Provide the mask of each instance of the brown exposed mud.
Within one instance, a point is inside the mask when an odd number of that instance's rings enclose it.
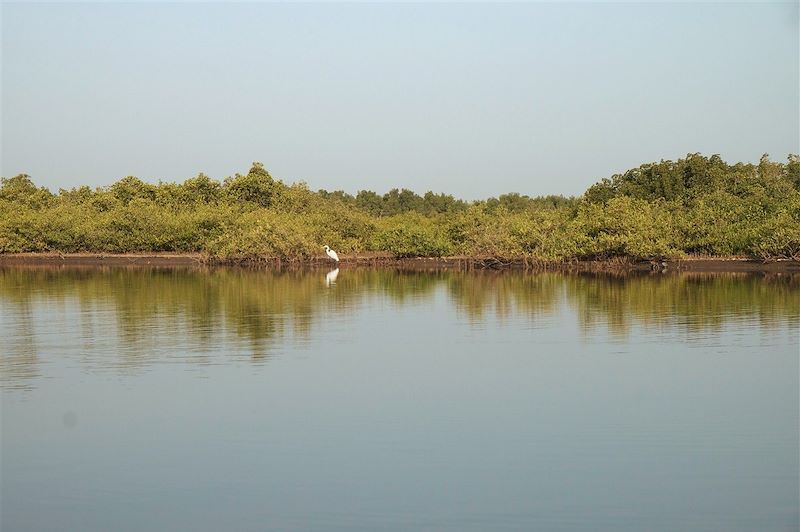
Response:
[[[555,262],[544,262],[527,259],[504,259],[488,257],[469,257],[465,256],[426,258],[401,258],[389,254],[372,252],[343,256],[339,265],[345,267],[384,267],[417,270],[441,270],[508,269],[559,271],[655,271],[720,272],[762,272],[766,273],[793,272],[800,273],[800,262],[788,260],[767,263],[745,258],[701,257],[664,261],[635,261],[623,258],[593,261]],[[200,266],[227,265],[293,267],[330,267],[335,264],[325,256],[289,261],[274,258],[231,260],[223,261],[203,254],[193,253],[129,253],[121,254],[87,253],[64,254],[56,253],[24,253],[20,254],[0,254],[0,265],[55,265],[95,266]]]

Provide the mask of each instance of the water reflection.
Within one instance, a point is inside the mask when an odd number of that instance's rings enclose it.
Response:
[[[635,327],[666,329],[672,334],[696,334],[713,331],[740,320],[753,320],[763,329],[800,324],[800,279],[786,275],[707,274],[637,275],[633,276],[540,274],[509,272],[408,272],[386,269],[354,269],[339,277],[339,268],[322,275],[317,271],[173,268],[162,269],[17,267],[0,269],[0,309],[2,317],[2,384],[15,387],[37,376],[40,360],[66,330],[79,331],[79,356],[89,365],[108,367],[111,353],[116,367],[128,371],[165,361],[213,364],[221,345],[225,356],[262,363],[285,347],[302,346],[310,337],[315,320],[321,315],[344,319],[382,304],[402,306],[430,304],[439,292],[470,324],[477,325],[490,318],[497,321],[554,319],[570,311],[588,336],[600,328],[622,339]]]
[[[326,275],[325,282],[326,280],[326,286],[330,287],[333,284],[335,284],[339,273],[339,269],[338,267],[333,270],[329,271]]]
[[[764,328],[797,324],[800,311],[800,278],[796,275],[714,274],[695,273],[691,274],[604,277],[600,279],[584,276],[572,276],[565,283],[568,301],[586,330],[601,326],[607,327],[615,335],[624,337],[634,325],[640,324],[646,327],[659,327],[674,325],[687,332],[719,331],[725,324],[743,320],[756,320]]]
[[[798,279],[791,277],[664,275],[615,276],[468,272],[413,272],[341,268],[334,283],[327,268],[303,272],[236,269],[40,268],[0,268],[0,360],[2,364],[2,530],[219,530],[234,527],[238,530],[642,530],[796,530],[798,522]]]

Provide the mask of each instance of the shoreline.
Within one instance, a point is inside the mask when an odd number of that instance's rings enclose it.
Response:
[[[417,270],[515,270],[601,272],[605,271],[624,272],[697,272],[720,273],[746,272],[759,273],[800,273],[800,261],[787,260],[772,262],[766,262],[740,257],[691,257],[663,261],[635,261],[623,258],[603,260],[564,262],[545,262],[522,258],[506,259],[461,256],[449,257],[422,257],[404,258],[385,253],[368,252],[341,257],[340,266],[353,267],[384,267]],[[220,260],[198,253],[153,252],[149,253],[26,253],[0,254],[0,266],[125,266],[148,267],[197,266],[229,266],[295,268],[310,267],[332,267],[332,262],[325,256],[296,260],[284,260],[272,258],[239,260]]]

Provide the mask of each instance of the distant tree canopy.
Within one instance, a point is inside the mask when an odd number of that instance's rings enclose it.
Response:
[[[43,187],[36,187],[28,174],[21,174],[10,178],[0,178],[0,200],[17,203],[34,208],[41,208],[47,205],[54,198],[51,192]]]
[[[269,207],[280,185],[275,182],[269,173],[260,162],[254,162],[248,173],[244,175],[237,174],[233,177],[227,178],[224,183],[226,193],[234,201],[245,203],[249,203],[263,207]]]
[[[460,255],[533,258],[539,260],[569,260],[623,256],[639,259],[680,256],[684,254],[743,255],[769,260],[790,258],[800,261],[800,157],[790,154],[786,163],[773,162],[765,154],[757,164],[728,164],[717,155],[708,157],[695,153],[678,160],[649,163],[602,180],[589,188],[582,197],[538,196],[510,193],[470,203],[447,194],[429,191],[421,195],[405,188],[394,188],[383,194],[363,189],[354,195],[343,191],[310,191],[303,182],[289,185],[272,177],[261,162],[254,162],[246,174],[235,174],[220,182],[200,174],[181,183],[147,183],[134,176],[125,177],[108,187],[93,189],[84,185],[54,194],[36,184],[24,173],[0,180],[0,253],[38,251],[76,252],[185,251],[203,252],[219,258],[257,259],[261,257],[301,258],[319,254],[324,243],[345,254],[362,251],[385,251],[401,256]]]
[[[318,194],[323,198],[336,200],[347,205],[353,206],[374,216],[390,216],[403,213],[414,212],[429,214],[462,211],[468,207],[468,203],[456,199],[450,195],[428,191],[422,197],[411,190],[394,188],[382,196],[373,191],[361,190],[354,196],[341,191],[329,192],[325,190],[319,190]]]
[[[502,194],[497,198],[468,202],[447,194],[429,191],[421,196],[410,190],[394,188],[382,195],[366,190],[359,191],[355,197],[340,190],[331,192],[322,189],[317,192],[321,197],[354,206],[374,216],[389,216],[411,212],[427,215],[463,212],[471,206],[484,206],[491,211],[503,209],[509,212],[519,213],[532,210],[573,206],[577,204],[577,198],[551,195],[545,196],[531,197],[517,193]]]
[[[592,186],[586,191],[584,198],[592,203],[605,202],[615,197],[624,196],[648,200],[688,200],[703,194],[726,190],[737,195],[747,194],[753,186],[768,189],[772,194],[791,189],[800,190],[800,161],[797,155],[789,155],[787,164],[770,162],[768,155],[763,155],[758,165],[739,163],[732,165],[726,163],[717,155],[706,157],[696,153],[689,155],[684,159],[645,164],[621,174],[617,174]]]

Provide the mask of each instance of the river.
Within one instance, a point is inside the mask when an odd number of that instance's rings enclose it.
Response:
[[[800,523],[799,409],[800,277],[789,275],[716,274],[583,275],[513,272],[405,272],[388,269],[361,269],[282,271],[228,268],[21,267],[0,267],[0,349],[2,401],[2,530],[74,531],[193,530],[377,530],[748,531],[797,530]]]

